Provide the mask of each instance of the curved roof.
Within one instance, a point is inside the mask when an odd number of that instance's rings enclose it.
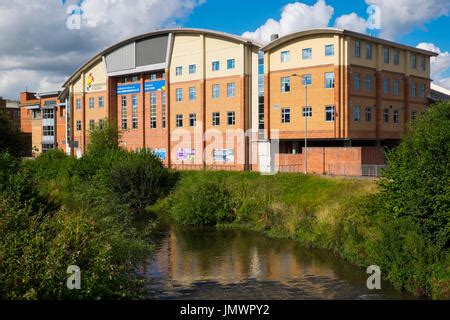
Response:
[[[431,56],[437,56],[437,53],[413,47],[401,44],[383,39],[370,36],[365,34],[359,33],[353,31],[335,28],[318,28],[316,29],[309,29],[287,35],[279,38],[273,41],[265,46],[260,50],[265,51],[270,51],[292,40],[313,35],[346,35],[356,37],[362,39],[368,40],[377,43],[384,44],[389,46],[396,47],[426,55]]]
[[[173,28],[169,29],[161,29],[151,32],[132,37],[122,41],[102,51],[89,60],[85,63],[72,74],[66,81],[62,87],[66,87],[73,79],[78,77],[83,70],[94,64],[100,60],[103,56],[125,45],[141,40],[153,37],[160,35],[172,33],[183,34],[202,34],[214,36],[241,43],[246,44],[253,45],[258,47],[262,47],[262,44],[250,39],[222,32],[204,29],[184,28]]]

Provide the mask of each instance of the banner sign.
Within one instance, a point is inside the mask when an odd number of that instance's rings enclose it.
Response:
[[[166,149],[162,149],[164,148],[160,149],[154,149],[153,151],[156,156],[161,160],[163,161],[166,160],[166,153],[167,155]]]
[[[214,161],[221,162],[226,162],[224,163],[230,162],[234,162],[235,158],[234,150],[232,149],[214,149],[213,151],[213,155]]]
[[[130,84],[126,85],[121,85],[117,86],[117,94],[120,95],[129,94],[140,93],[141,89],[141,88],[140,84]]]
[[[159,80],[157,81],[145,82],[145,89],[144,87],[145,92],[149,92],[166,90],[166,81],[164,80]]]
[[[177,160],[182,161],[194,161],[196,152],[195,149],[179,149],[176,154],[177,154]]]

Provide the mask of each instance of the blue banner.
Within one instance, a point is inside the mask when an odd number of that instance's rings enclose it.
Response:
[[[140,93],[141,89],[141,88],[140,84],[130,84],[126,85],[121,85],[117,86],[117,94],[120,95],[129,94]]]
[[[166,90],[166,81],[164,80],[159,80],[157,81],[145,82],[145,86],[144,91],[146,92],[150,92],[157,91]]]

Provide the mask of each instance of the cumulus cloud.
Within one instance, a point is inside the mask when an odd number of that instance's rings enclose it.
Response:
[[[264,24],[253,32],[249,31],[245,32],[243,36],[251,39],[258,40],[264,43],[269,43],[271,34],[279,34],[280,36],[310,28],[327,27],[334,12],[334,8],[326,4],[325,0],[319,0],[313,5],[309,6],[299,2],[291,3],[283,7],[280,20],[268,19],[265,24]]]
[[[445,74],[447,73],[450,68],[450,53],[447,51],[443,52],[439,47],[432,43],[421,43],[417,45],[417,49],[418,48],[431,51],[440,54],[436,57],[431,57],[431,76],[435,81],[438,84],[450,90],[450,78],[445,78]]]
[[[353,12],[353,13],[340,16],[335,21],[335,27],[337,28],[350,30],[361,33],[366,33],[367,29],[367,24],[366,19],[363,18],[358,16],[357,14]]]
[[[65,79],[84,62],[98,52],[118,41],[134,35],[152,31],[157,28],[170,27],[176,26],[198,6],[202,4],[205,0],[84,0],[82,7],[82,19],[81,30],[70,30],[65,26],[68,15],[66,11],[69,6],[80,2],[67,0],[64,7],[60,1],[48,0],[33,1],[25,0],[18,0],[12,1],[0,0],[0,96],[12,98],[18,98],[18,93],[27,87],[29,91],[37,91],[58,89]]]

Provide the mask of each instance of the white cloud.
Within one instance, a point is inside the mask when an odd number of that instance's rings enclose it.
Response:
[[[439,17],[449,15],[450,9],[450,1],[446,0],[366,0],[367,5],[378,5],[381,10],[381,31],[380,36],[384,38],[394,39],[408,33],[414,28],[424,28],[425,23]]]
[[[28,0],[16,0],[12,1],[0,0],[0,96],[16,98],[19,92],[28,87],[29,91],[48,90],[54,85],[56,90],[71,73],[77,69],[81,64],[101,50],[125,38],[139,34],[149,32],[157,28],[175,26],[192,12],[197,6],[202,4],[205,0],[85,0],[82,6],[83,10],[83,17],[81,30],[69,30],[66,26],[67,15],[66,10],[69,5],[79,3],[75,0],[67,1],[66,7],[61,5],[61,1],[49,0],[32,1]]]
[[[337,18],[335,22],[335,27],[337,28],[350,30],[361,33],[366,33],[367,29],[367,24],[366,19],[363,18],[358,16],[357,14],[353,12],[353,13],[345,15],[343,15]]]
[[[280,20],[268,19],[265,24],[260,27],[253,32],[249,31],[245,32],[242,36],[260,41],[266,43],[270,41],[270,36],[273,34],[278,34],[282,36],[295,32],[310,28],[327,27],[334,12],[334,8],[328,5],[324,0],[318,0],[314,5],[309,6],[300,2],[291,3],[283,7]]]
[[[417,45],[417,49],[418,48],[431,51],[440,54],[436,57],[431,57],[431,77],[437,82],[439,81],[445,85],[446,85],[446,88],[450,88],[448,79],[446,81],[443,76],[449,71],[450,67],[450,54],[448,51],[442,52],[439,47],[432,43],[421,43]]]

